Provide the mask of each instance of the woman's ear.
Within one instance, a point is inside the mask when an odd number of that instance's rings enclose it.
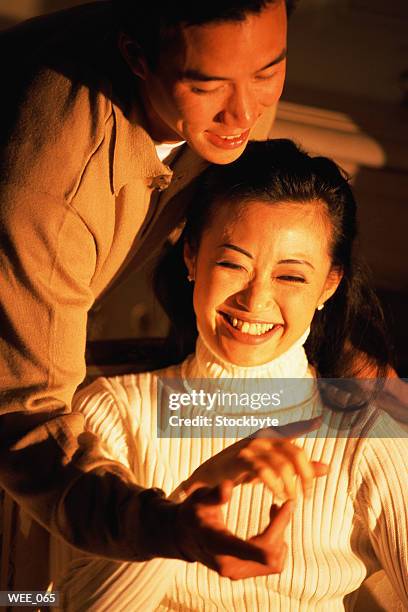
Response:
[[[184,241],[184,245],[183,250],[184,261],[188,271],[188,279],[191,281],[195,281],[196,254],[191,245],[186,241]]]
[[[341,281],[343,276],[343,272],[341,268],[332,268],[328,274],[324,288],[319,300],[318,308],[323,305],[327,300],[333,296],[337,289]]]
[[[123,32],[119,34],[118,44],[120,52],[134,74],[143,80],[145,80],[149,71],[148,64],[138,43],[128,35]]]

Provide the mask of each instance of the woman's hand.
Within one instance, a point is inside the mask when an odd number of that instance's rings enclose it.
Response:
[[[308,494],[312,486],[314,478],[327,474],[328,466],[320,462],[308,460],[304,451],[300,448],[293,444],[292,440],[304,434],[319,428],[322,420],[318,417],[307,421],[293,423],[279,428],[273,427],[260,430],[255,434],[230,446],[208,460],[196,469],[194,473],[180,487],[187,496],[200,487],[214,487],[225,481],[230,481],[235,485],[250,482],[262,481],[274,494],[282,499],[293,499],[295,495],[295,477],[300,476],[304,493]]]
[[[292,514],[293,506],[292,502],[286,502],[280,507],[272,504],[270,512],[270,522],[264,531],[246,541],[238,538],[226,529],[220,506],[230,500],[233,484],[226,481],[214,489],[200,488],[180,504],[177,519],[174,527],[177,545],[186,560],[200,562],[223,576],[234,580],[251,577],[280,573],[283,569],[287,551],[287,546],[284,540],[284,533]]]

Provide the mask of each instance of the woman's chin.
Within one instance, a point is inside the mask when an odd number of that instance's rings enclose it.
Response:
[[[273,360],[282,353],[278,349],[266,352],[259,350],[259,347],[251,347],[247,346],[243,347],[231,347],[221,346],[223,347],[218,347],[216,353],[225,361],[239,367],[250,367],[261,366]]]
[[[283,351],[280,340],[282,336],[283,326],[279,326],[272,335],[271,333],[268,339],[261,336],[256,336],[250,337],[249,334],[240,334],[245,337],[245,342],[229,334],[222,333],[218,335],[216,352],[223,360],[240,367],[249,367],[260,366],[270,362],[281,355]]]
[[[221,324],[209,333],[205,327],[198,326],[200,335],[202,339],[207,346],[214,354],[220,360],[238,367],[252,367],[261,366],[272,361],[278,357],[284,352],[285,348],[282,344],[282,338],[284,331],[284,325],[277,326],[273,333],[265,334],[265,337],[258,335],[252,337],[248,334],[239,334],[237,330],[226,329],[225,324]]]

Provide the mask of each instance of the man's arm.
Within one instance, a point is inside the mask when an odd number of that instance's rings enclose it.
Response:
[[[178,508],[155,493],[146,498],[145,491],[135,483],[132,473],[123,465],[104,456],[97,436],[84,432],[83,415],[70,412],[71,396],[85,373],[84,355],[87,311],[93,300],[90,281],[94,273],[96,257],[94,238],[86,225],[69,203],[43,192],[35,192],[19,185],[11,184],[2,187],[0,228],[1,236],[0,297],[2,328],[0,358],[1,388],[0,445],[0,473],[2,486],[43,525],[75,546],[93,553],[124,560],[147,559],[154,554],[173,557],[182,556],[177,549],[170,522]],[[161,540],[153,544],[144,538],[147,517],[162,523]]]
[[[64,505],[64,495],[74,481],[95,468],[113,471],[123,483],[132,481],[131,475],[121,466],[109,466],[99,452],[97,439],[82,438],[83,420],[82,415],[70,413],[71,396],[85,374],[84,356],[87,312],[93,301],[90,281],[95,270],[96,254],[94,238],[82,220],[66,201],[44,192],[37,192],[15,183],[2,185],[1,195],[0,229],[1,233],[0,296],[1,337],[0,342],[1,404],[0,433],[1,483],[43,525],[71,539],[70,529],[75,525],[75,513],[68,517]]]
[[[108,205],[115,211],[115,200],[109,189],[111,174],[111,150],[113,127],[110,104],[103,95],[91,95],[87,89],[50,70],[30,74],[23,68],[18,83],[10,82],[7,103],[10,112],[2,117],[0,162],[0,484],[44,526],[84,549],[119,559],[134,559],[148,554],[139,541],[141,526],[139,513],[142,505],[151,506],[155,499],[142,501],[139,497],[142,489],[135,484],[131,473],[124,466],[103,457],[96,437],[84,434],[82,415],[71,413],[71,396],[85,374],[84,357],[87,313],[94,300],[91,282],[106,257],[97,233],[98,226],[103,226],[109,246],[109,223],[115,225],[114,213],[109,217]],[[100,504],[99,534],[89,530],[87,524],[77,519],[82,510],[82,496],[95,495]],[[85,180],[93,176],[96,184],[104,184],[111,200],[101,198],[98,191],[78,209],[75,200]],[[128,531],[119,531],[109,518],[108,505],[118,508]],[[93,213],[100,210],[99,218]]]
[[[113,133],[109,105],[104,97],[91,97],[87,88],[75,87],[63,76],[48,72],[32,81],[32,90],[27,91],[0,155],[2,175],[0,186],[0,315],[1,322],[0,371],[0,481],[3,487],[43,525],[75,546],[98,555],[124,560],[144,560],[156,556],[184,558],[177,545],[174,527],[179,508],[156,492],[143,490],[126,467],[105,457],[95,436],[84,432],[82,415],[71,412],[71,396],[85,374],[84,354],[87,312],[93,301],[92,281],[109,255],[109,246],[102,245],[97,226],[103,226],[104,234],[109,236],[103,200],[97,191],[89,190],[90,199],[82,198],[82,209],[75,205],[84,182],[110,185]],[[260,553],[250,545],[219,534],[215,546],[225,552],[242,549],[242,554],[258,559]],[[102,212],[98,222],[91,216],[90,210]]]

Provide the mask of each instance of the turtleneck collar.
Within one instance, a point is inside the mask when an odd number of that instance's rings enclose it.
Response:
[[[205,378],[236,378],[244,379],[248,378],[252,379],[261,378],[308,378],[313,376],[304,348],[304,344],[309,334],[310,329],[307,329],[305,333],[284,353],[278,357],[264,364],[256,366],[239,366],[222,359],[211,350],[200,334],[197,340],[195,357],[190,363],[188,369],[188,377]]]
[[[188,392],[192,388],[208,391],[220,390],[224,392],[247,393],[277,392],[280,397],[279,406],[273,409],[273,415],[277,417],[281,425],[296,421],[309,419],[320,414],[322,409],[318,394],[314,372],[309,363],[303,346],[309,334],[309,328],[285,353],[265,364],[250,367],[240,366],[224,361],[213,352],[201,336],[198,337],[195,354],[190,356],[182,365],[181,374],[184,386]],[[256,410],[257,417],[271,414],[270,408]],[[248,408],[243,405],[242,409],[235,409],[234,414],[239,412],[248,413]],[[284,383],[281,379],[291,379]]]

